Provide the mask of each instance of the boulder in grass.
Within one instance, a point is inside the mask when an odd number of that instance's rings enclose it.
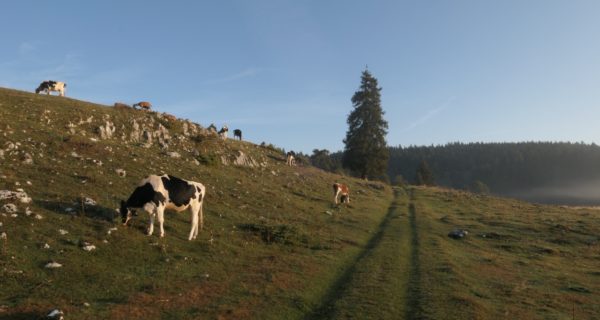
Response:
[[[2,211],[7,213],[12,214],[17,212],[17,208],[16,205],[10,203],[2,206]]]
[[[22,203],[29,203],[33,200],[22,190],[24,189],[17,189],[17,191],[1,190],[0,191],[0,200],[18,200]]]
[[[116,169],[115,171],[119,177],[125,177],[126,175],[126,171],[122,169]]]
[[[54,261],[52,261],[48,263],[45,266],[45,268],[50,269],[54,269],[63,267],[61,266],[63,265]]]
[[[51,311],[46,315],[45,319],[58,320],[64,320],[64,312],[58,309],[55,309]]]
[[[85,241],[80,241],[80,246],[83,250],[88,252],[92,251],[96,249],[96,246],[89,242]]]
[[[467,230],[459,229],[455,229],[448,233],[448,237],[455,239],[462,239],[466,237],[468,235],[468,231]]]
[[[83,199],[84,205],[89,206],[95,206],[97,205],[96,201],[88,197],[86,197]]]

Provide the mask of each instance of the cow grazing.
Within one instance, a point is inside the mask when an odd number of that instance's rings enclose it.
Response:
[[[38,94],[42,92],[46,92],[46,94],[50,95],[50,92],[54,91],[58,92],[60,96],[65,96],[66,84],[67,83],[55,81],[48,80],[50,81],[43,81],[38,87],[35,91],[37,95]]]
[[[349,189],[346,185],[338,183],[334,183],[333,185],[334,195],[334,202],[337,206],[338,202],[338,198],[341,194],[341,203],[348,203],[350,202],[349,195]]]
[[[225,140],[227,139],[228,129],[227,125],[223,126],[221,130],[218,133],[221,138]]]
[[[114,108],[119,109],[127,109],[131,108],[130,106],[124,103],[116,102],[114,104]]]
[[[239,129],[235,129],[234,132],[234,139],[237,138],[239,138],[240,142],[242,139],[242,131]]]
[[[131,106],[135,109],[137,107],[138,107],[143,110],[150,110],[152,107],[151,103],[147,101],[141,101],[139,102],[134,104]]]
[[[286,155],[286,163],[288,166],[292,166],[295,165],[295,156],[296,154],[292,151],[288,151]]]
[[[164,220],[164,209],[171,209],[179,212],[189,208],[192,215],[191,219],[192,225],[188,240],[196,239],[198,232],[198,222],[200,222],[200,229],[203,229],[203,200],[206,193],[205,186],[198,182],[188,181],[169,175],[150,175],[141,181],[138,186],[133,192],[127,201],[121,201],[120,212],[124,226],[135,214],[135,210],[140,209],[149,213],[150,217],[150,223],[148,231],[148,235],[153,235],[155,215],[158,219],[160,230],[160,237],[164,237],[165,234],[163,226]]]

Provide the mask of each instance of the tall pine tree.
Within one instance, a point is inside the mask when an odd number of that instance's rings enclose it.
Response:
[[[344,140],[345,146],[342,162],[344,167],[364,179],[371,177],[377,178],[383,176],[387,168],[389,153],[386,142],[385,137],[387,133],[388,124],[383,118],[384,112],[381,107],[380,90],[377,79],[372,76],[368,70],[362,72],[360,89],[352,96],[352,101],[354,109],[348,117],[347,122],[349,127]]]

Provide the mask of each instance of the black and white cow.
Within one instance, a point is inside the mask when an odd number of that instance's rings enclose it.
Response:
[[[150,175],[141,181],[138,186],[133,192],[127,201],[121,201],[121,206],[120,210],[122,221],[125,226],[137,209],[141,209],[149,213],[150,217],[150,223],[148,231],[148,235],[152,235],[154,228],[154,221],[155,215],[158,219],[160,230],[160,237],[164,237],[165,234],[163,226],[164,220],[164,209],[171,209],[179,212],[189,208],[192,215],[191,219],[192,225],[188,240],[196,239],[198,232],[198,222],[200,222],[200,229],[203,229],[203,200],[206,193],[205,185],[197,182],[188,181],[169,175]]]
[[[295,157],[296,155],[294,151],[288,151],[286,155],[286,164],[289,166],[294,166],[295,164]]]
[[[36,93],[37,94],[45,91],[49,96],[51,91],[58,91],[60,96],[65,96],[66,84],[67,83],[55,81],[48,80],[50,81],[43,81],[38,87],[35,91]]]
[[[224,125],[220,131],[218,133],[221,138],[225,140],[227,139],[228,129],[227,125]]]

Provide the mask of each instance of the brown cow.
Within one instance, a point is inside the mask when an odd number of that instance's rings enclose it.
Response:
[[[140,102],[133,104],[132,106],[135,110],[136,106],[140,108],[141,109],[146,110],[150,110],[152,106],[150,102],[144,101],[140,101]]]
[[[346,185],[339,183],[335,183],[333,184],[334,196],[334,201],[337,206],[338,202],[338,196],[341,195],[341,202],[344,203],[348,203],[350,202],[349,197],[349,189]]]

